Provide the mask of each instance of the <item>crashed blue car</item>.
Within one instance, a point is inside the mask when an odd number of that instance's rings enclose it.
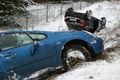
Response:
[[[0,79],[7,79],[9,75],[11,75],[13,72],[22,77],[28,76],[29,75],[34,72],[51,67],[55,70],[59,68],[66,71],[72,68],[79,63],[87,61],[89,61],[94,58],[96,57],[96,55],[102,54],[103,50],[104,50],[103,41],[102,39],[92,35],[92,34],[89,33],[84,31],[77,31],[55,32],[37,31],[26,31],[22,30],[20,31],[13,31],[1,32],[0,35]]]

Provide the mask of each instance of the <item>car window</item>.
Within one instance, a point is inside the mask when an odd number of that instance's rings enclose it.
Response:
[[[13,48],[24,45],[24,44],[28,44],[34,42],[30,39],[32,38],[28,38],[30,37],[25,34],[22,34],[16,33],[14,34],[10,34],[0,35],[0,50],[5,50]]]
[[[35,39],[42,40],[47,38],[45,34],[29,34],[32,39]]]
[[[18,41],[18,45],[22,45],[32,43],[33,41],[32,40],[28,35],[24,34],[18,34],[17,39]]]

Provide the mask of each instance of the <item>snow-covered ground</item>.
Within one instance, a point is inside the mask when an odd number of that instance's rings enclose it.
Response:
[[[55,21],[57,18],[58,20],[58,17],[62,14],[64,14],[67,9],[72,6],[74,9],[75,10],[81,9],[87,7],[88,5],[88,3],[86,2],[72,2],[74,3],[69,2],[71,3],[68,3],[64,4],[66,3],[60,4],[62,3],[55,4],[47,3],[41,4],[31,5],[25,8],[29,11],[30,15],[28,16],[29,18],[28,17],[28,22],[26,21],[21,21],[17,22],[20,23],[25,26],[26,26],[26,24],[27,22],[29,27],[33,27],[40,24],[48,22]],[[26,20],[24,16],[23,19],[25,19]]]
[[[114,28],[119,26],[119,24],[118,24],[120,21],[120,16],[119,18],[120,10],[120,4],[119,6],[120,2],[115,3],[111,2],[103,1],[105,2],[97,3],[96,3],[92,5],[91,6],[77,12],[86,12],[88,10],[92,10],[93,14],[93,16],[94,16],[100,19],[102,17],[106,17],[107,21],[107,29],[112,30]],[[58,31],[67,30],[67,27],[63,19],[65,18],[62,16],[60,16],[60,19],[50,22],[46,24],[42,24],[36,25],[37,26],[33,28],[35,29],[39,30],[38,29],[46,31]]]
[[[109,39],[108,38],[104,39],[109,43],[105,43],[105,48],[106,46],[105,52],[102,59],[96,60],[97,61],[83,63],[83,64],[78,66],[77,68],[66,73],[60,75],[54,78],[56,79],[53,80],[119,80],[120,78],[120,74],[119,76],[120,72],[120,32],[118,35],[117,31],[120,31],[120,27],[119,29],[115,30],[112,31],[112,34],[115,34],[111,36],[109,34],[105,34],[105,36],[101,36],[105,38],[106,37],[110,36]],[[103,33],[102,35],[104,35]],[[117,35],[119,36],[116,36]],[[114,39],[111,39],[112,38]]]
[[[93,12],[93,16],[97,17],[98,18],[105,17],[107,18],[107,22],[106,29],[103,30],[98,33],[94,34],[101,37],[102,37],[104,41],[105,46],[105,50],[104,57],[105,58],[101,59],[91,62],[86,62],[81,65],[80,64],[77,68],[65,73],[59,75],[51,79],[52,80],[119,80],[120,78],[120,45],[120,15],[119,17],[120,11],[120,2],[108,2],[106,1],[102,2],[96,3],[92,5],[91,6],[77,12],[85,12],[87,10],[92,10]],[[37,29],[48,31],[67,31],[68,29],[64,21],[63,15],[62,18],[59,19],[55,21],[46,24],[40,25],[42,24],[35,26],[37,27],[33,28],[39,30]]]
[[[86,10],[92,10],[93,12],[93,16],[98,17],[96,18],[106,17],[107,19],[107,24],[106,29],[102,30],[98,33],[95,33],[95,35],[99,36],[104,40],[105,52],[103,58],[92,62],[87,62],[80,64],[82,65],[77,66],[77,68],[65,73],[61,74],[57,76],[52,76],[54,77],[48,80],[120,80],[120,46],[120,15],[119,17],[120,11],[120,2],[109,2],[106,1],[102,2],[96,3],[92,5],[91,6],[77,12],[86,12]],[[60,16],[59,19],[45,24],[42,24],[36,25],[36,27],[30,29],[40,30],[49,31],[67,31],[68,29],[64,21],[64,17],[62,16]],[[38,76],[40,73],[40,71],[39,71],[28,78],[33,78]]]
[[[98,36],[102,37],[104,41],[105,45],[105,50],[104,57],[106,57],[106,58],[101,60],[97,60],[93,62],[87,62],[81,65],[80,65],[75,69],[60,75],[54,78],[54,80],[120,80],[120,49],[120,18],[119,13],[120,15],[120,7],[119,2],[114,3],[112,2],[108,2],[104,1],[106,2],[96,3],[89,7],[81,11],[85,12],[87,10],[91,10],[93,11],[93,15],[99,18],[103,16],[105,16],[107,19],[107,23],[106,30],[102,30],[101,32],[95,34]]]

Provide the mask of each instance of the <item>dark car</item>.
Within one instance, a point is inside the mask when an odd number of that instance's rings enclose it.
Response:
[[[74,12],[73,8],[68,8],[66,12],[64,17],[65,19],[65,21],[70,31],[71,30],[77,30],[77,31],[81,30],[85,30],[90,32],[93,33],[96,31],[100,31],[100,30],[105,28],[106,22],[106,18],[104,17],[101,18],[101,20],[96,18],[92,16],[92,11],[90,10],[86,11],[86,13],[82,13]]]
[[[104,41],[100,38],[94,36],[85,31],[79,31],[71,32],[73,31],[63,32],[53,32],[35,31],[11,31],[7,32],[1,32],[0,35],[0,80],[4,80],[4,78],[7,78],[15,74],[21,78],[28,76],[32,73],[36,71],[44,69],[49,69],[46,71],[54,71],[60,68],[66,71],[70,69],[74,66],[80,62],[83,62],[88,61],[92,59],[97,55],[102,53],[104,49],[103,42]],[[5,79],[8,80],[10,79]]]

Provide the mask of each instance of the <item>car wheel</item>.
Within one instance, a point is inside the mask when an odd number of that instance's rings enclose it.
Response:
[[[92,11],[91,10],[87,10],[86,12],[86,16],[88,20],[92,18]]]
[[[62,57],[64,70],[67,71],[73,68],[77,65],[81,63],[86,61],[90,61],[92,58],[89,50],[84,47],[84,46],[77,45],[74,45],[66,47],[64,51],[63,52],[63,56]]]
[[[97,30],[96,31],[98,32],[103,29],[105,28],[106,23],[106,19],[107,18],[103,17],[102,16],[101,21],[99,21]]]
[[[106,19],[107,18],[103,17],[101,19],[102,22],[101,23],[102,28],[105,28],[106,23]]]
[[[67,9],[67,12],[72,13],[74,12],[74,9],[70,7],[70,8]]]
[[[102,29],[101,24],[100,20],[99,22],[98,20],[98,26],[96,30],[96,32],[98,32]]]

